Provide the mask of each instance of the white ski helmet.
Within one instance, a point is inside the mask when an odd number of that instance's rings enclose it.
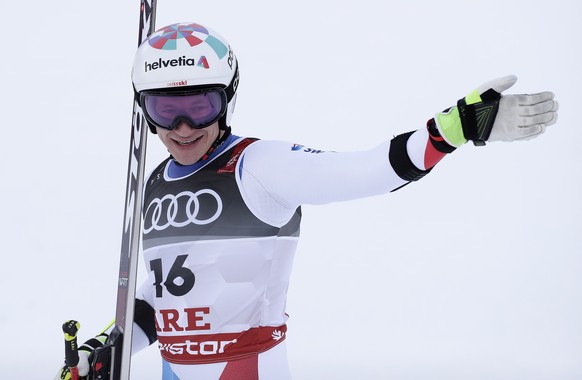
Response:
[[[177,92],[183,94],[189,91],[195,92],[208,88],[222,87],[226,94],[227,103],[226,112],[219,120],[219,125],[222,130],[229,127],[234,109],[239,78],[237,60],[227,41],[213,30],[196,23],[184,22],[166,26],[153,33],[141,44],[136,53],[132,71],[132,80],[135,91],[139,94],[143,92],[166,94]],[[155,128],[150,124],[150,128],[155,134]]]

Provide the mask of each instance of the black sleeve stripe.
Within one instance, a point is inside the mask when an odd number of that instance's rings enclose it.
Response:
[[[399,177],[406,181],[416,181],[420,179],[430,172],[432,170],[423,170],[419,169],[414,165],[409,156],[407,150],[407,142],[409,138],[414,132],[409,132],[395,137],[391,140],[389,152],[389,160],[393,169]]]
[[[146,301],[135,298],[134,321],[144,332],[148,338],[150,344],[154,343],[157,339],[157,335],[155,323],[155,312],[152,306],[149,305]]]

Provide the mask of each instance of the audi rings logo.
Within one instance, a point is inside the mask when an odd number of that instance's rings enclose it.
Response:
[[[179,228],[190,224],[199,225],[205,225],[213,222],[218,219],[222,212],[223,206],[221,198],[215,191],[208,189],[203,189],[194,193],[189,191],[183,191],[176,195],[168,194],[161,198],[155,198],[148,206],[144,214],[144,234],[147,234],[154,230],[161,231],[171,226]]]

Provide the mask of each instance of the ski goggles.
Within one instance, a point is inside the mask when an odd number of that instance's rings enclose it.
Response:
[[[210,126],[225,114],[227,107],[227,99],[225,91],[221,88],[214,88],[201,91],[191,92],[151,92],[145,91],[140,94],[140,101],[147,121],[154,126],[170,130],[175,129],[180,123],[185,122],[195,129],[201,129]]]

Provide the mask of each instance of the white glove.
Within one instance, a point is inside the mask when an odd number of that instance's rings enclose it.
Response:
[[[503,141],[526,140],[536,137],[545,131],[545,127],[554,124],[557,120],[558,103],[554,99],[554,94],[550,92],[544,92],[536,94],[502,95],[500,94],[515,84],[517,77],[513,75],[509,75],[485,83],[457,103],[457,107],[453,107],[436,115],[435,119],[438,130],[450,146],[458,147],[470,139],[477,145],[484,145],[484,141]]]
[[[526,140],[534,138],[538,136],[544,132],[546,127],[555,124],[557,120],[558,102],[554,100],[554,94],[551,92],[544,92],[536,94],[507,95],[501,97],[498,112],[489,137],[488,141],[503,141]]]

